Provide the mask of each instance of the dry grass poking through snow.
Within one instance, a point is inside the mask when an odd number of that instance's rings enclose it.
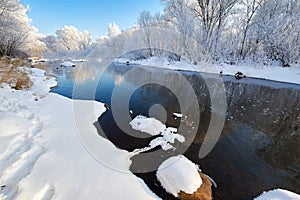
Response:
[[[10,59],[7,57],[2,57],[0,60],[0,84],[5,83],[7,83],[9,86],[18,90],[31,88],[32,84],[32,83],[26,71],[22,68],[20,67],[28,66],[28,65],[27,61],[21,59],[15,58],[17,59]]]

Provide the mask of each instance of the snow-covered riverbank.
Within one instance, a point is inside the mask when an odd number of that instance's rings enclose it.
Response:
[[[129,62],[131,64],[136,64],[154,67],[167,68],[165,69],[182,70],[195,71],[211,73],[218,73],[218,75],[221,71],[223,75],[234,75],[238,72],[242,72],[245,76],[249,77],[258,78],[283,82],[291,83],[300,84],[300,66],[282,67],[275,65],[247,64],[239,65],[219,64],[215,65],[207,64],[199,64],[199,66],[195,66],[190,64],[185,61],[170,61],[166,58],[151,57],[147,59],[141,60],[132,60],[124,58],[116,59],[116,63],[120,63],[125,64]]]
[[[95,160],[91,157],[81,144],[76,132],[77,131],[73,113],[73,100],[51,93],[45,96],[51,87],[56,83],[53,78],[46,78],[43,71],[33,68],[31,78],[35,84],[29,91],[20,91],[14,90],[6,86],[0,89],[0,182],[1,186],[0,195],[0,199],[51,199],[53,196],[56,199],[158,199],[147,187],[142,181],[132,174],[129,170],[130,161],[128,161],[129,152],[123,151],[118,149],[104,138],[98,137],[100,150],[104,145],[106,153],[119,164],[119,169],[124,170],[122,172],[106,167]],[[91,101],[76,101],[76,106],[84,107],[92,105],[96,107],[95,113],[84,113],[81,120],[85,125],[85,131],[97,135],[97,131],[93,124],[97,119],[105,110],[103,103]]]

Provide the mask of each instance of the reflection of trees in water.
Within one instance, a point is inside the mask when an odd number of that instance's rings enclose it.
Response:
[[[79,84],[84,82],[87,80],[91,80],[93,81],[97,79],[102,77],[104,72],[107,70],[107,66],[109,66],[113,60],[104,58],[99,59],[99,58],[96,59],[95,60],[93,56],[86,58],[91,61],[89,61],[80,63],[77,63],[75,68],[71,71],[73,71],[73,79],[75,83]]]
[[[122,75],[118,74],[117,74],[113,77],[115,77],[115,81],[114,82],[115,86],[120,86],[122,83],[124,79]]]
[[[74,82],[78,84],[82,83],[89,79],[91,80],[95,80],[97,76],[97,71],[95,65],[88,64],[90,63],[88,62],[84,63],[78,63],[74,69],[74,70],[70,71],[72,72]]]

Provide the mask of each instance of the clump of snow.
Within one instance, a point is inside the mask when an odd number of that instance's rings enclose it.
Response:
[[[171,144],[175,143],[175,140],[182,143],[186,141],[185,140],[184,136],[177,134],[177,129],[172,127],[168,127],[168,128],[158,120],[154,118],[148,118],[144,116],[140,115],[136,117],[129,123],[133,129],[143,132],[147,133],[153,136],[158,135],[162,136],[154,139],[150,142],[149,147],[148,147],[134,151],[136,152],[140,152],[147,151],[156,147],[160,145],[163,150],[168,150],[174,148]]]
[[[173,113],[173,117],[174,116],[178,118],[182,118],[183,116],[183,114],[177,113]]]
[[[177,197],[181,190],[182,191],[188,194],[192,194],[198,190],[202,184],[202,180],[199,174],[198,170],[199,170],[198,166],[188,159],[182,155],[172,157],[163,162],[159,167],[156,175],[161,184],[169,194],[170,193],[176,197]]]
[[[185,138],[182,135],[176,134],[177,130],[176,128],[169,127],[165,129],[164,129],[161,134],[163,136],[152,140],[149,145],[151,149],[156,147],[160,145],[163,150],[175,149],[171,144],[175,143],[175,139],[176,140],[181,143],[185,142]]]
[[[77,66],[73,63],[69,61],[66,61],[62,63],[61,66],[66,67],[73,67]]]
[[[300,195],[294,193],[286,190],[280,189],[275,189],[277,190],[268,191],[270,192],[265,192],[258,197],[253,200],[300,200]]]
[[[154,118],[148,118],[144,116],[140,115],[138,115],[129,123],[132,127],[133,129],[150,134],[151,135],[157,135],[161,134],[161,131],[165,129],[166,129],[166,125],[163,124],[159,121]]]

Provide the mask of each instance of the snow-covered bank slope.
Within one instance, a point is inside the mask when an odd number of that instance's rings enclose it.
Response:
[[[93,124],[97,119],[105,110],[103,103],[91,101],[74,101],[56,94],[50,94],[38,100],[42,96],[49,90],[49,86],[53,85],[53,79],[42,77],[42,71],[34,70],[31,78],[35,84],[31,91],[18,91],[5,87],[0,89],[0,187],[0,199],[6,200],[11,199],[94,199],[158,199],[145,185],[142,181],[132,174],[129,170],[130,160],[128,162],[129,152],[120,150],[115,147],[107,140],[98,136],[97,131]],[[74,118],[73,107],[74,103],[82,109],[91,106],[95,106],[95,113],[82,113],[81,123],[85,125],[85,130],[87,134],[94,135],[99,145],[99,151],[104,151],[123,172],[118,171],[107,167],[93,159],[82,145],[76,131],[76,124]]]
[[[190,64],[185,61],[179,61],[181,62],[174,61],[170,62],[165,58],[152,57],[144,60],[131,60],[122,58],[115,60],[116,63],[120,63],[125,64],[128,62],[131,64],[138,64],[147,66],[158,67],[169,69],[180,70],[196,71],[210,73],[217,73],[219,74],[222,70],[222,74],[227,75],[234,75],[239,71],[248,77],[258,78],[291,83],[300,84],[300,66],[293,66],[284,68],[279,66],[259,65],[251,64],[253,65],[230,65],[226,64],[216,65],[207,64],[207,65],[203,64],[199,64],[199,66],[195,66]]]
[[[223,72],[223,74],[229,75],[233,75],[238,71],[242,72],[242,73],[248,77],[252,77],[271,80],[290,83],[300,84],[300,66],[282,67],[278,66],[258,65],[232,65],[222,64],[224,65],[219,65],[217,66],[218,70]]]

